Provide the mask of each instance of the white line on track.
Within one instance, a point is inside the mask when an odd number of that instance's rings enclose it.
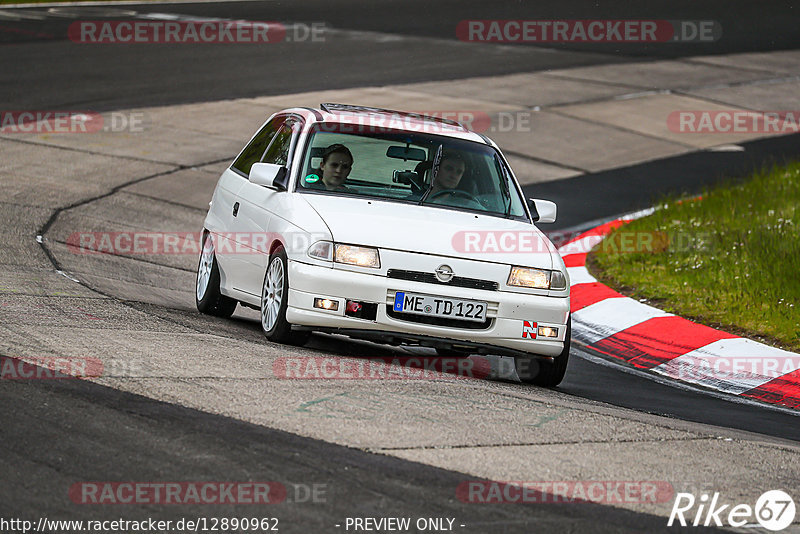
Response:
[[[74,282],[79,283],[80,283],[80,281],[69,274],[62,270],[56,270],[56,273]]]

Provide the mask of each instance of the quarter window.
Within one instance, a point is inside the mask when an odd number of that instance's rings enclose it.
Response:
[[[253,163],[259,162],[270,144],[276,133],[281,127],[285,119],[281,117],[271,121],[262,128],[251,141],[234,162],[232,167],[247,176],[248,176]]]
[[[292,131],[292,124],[288,121],[274,137],[266,152],[262,161],[265,163],[271,163],[286,166],[291,145]]]

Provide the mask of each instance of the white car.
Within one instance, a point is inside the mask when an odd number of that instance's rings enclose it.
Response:
[[[555,247],[533,223],[554,222],[557,208],[552,202],[533,199],[529,205],[503,154],[491,140],[453,121],[410,113],[341,104],[322,104],[319,109],[295,108],[279,112],[267,121],[218,180],[204,225],[196,288],[197,309],[206,314],[230,317],[238,303],[260,310],[263,331],[270,341],[302,344],[312,331],[329,332],[391,344],[415,344],[435,348],[440,355],[496,354],[514,356],[518,375],[523,381],[553,387],[564,378],[570,349],[570,304],[568,272]]]

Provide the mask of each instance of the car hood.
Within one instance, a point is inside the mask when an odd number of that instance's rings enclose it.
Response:
[[[328,195],[305,194],[304,198],[327,224],[336,242],[476,260],[549,269],[553,268],[552,254],[557,253],[553,245],[541,231],[532,224],[474,213],[396,202]]]

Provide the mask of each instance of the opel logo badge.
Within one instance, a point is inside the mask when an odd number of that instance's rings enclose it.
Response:
[[[435,270],[435,274],[438,280],[442,282],[446,283],[451,281],[454,275],[453,269],[447,265],[441,265]]]

